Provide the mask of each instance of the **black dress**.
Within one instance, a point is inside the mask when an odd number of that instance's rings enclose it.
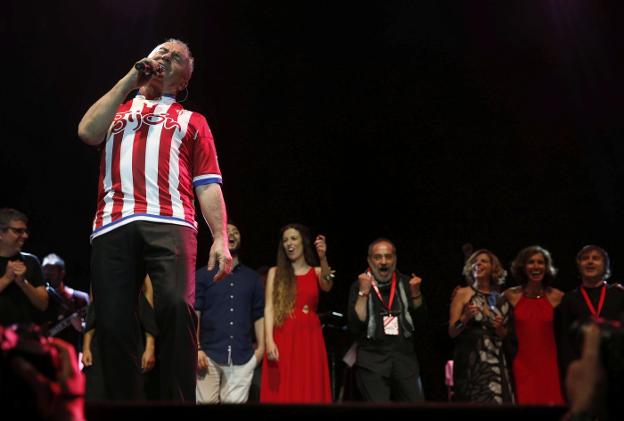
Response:
[[[510,323],[510,316],[511,306],[501,295],[495,292],[489,294],[485,294],[473,288],[474,293],[469,302],[476,305],[483,310],[472,319],[455,339],[454,364],[453,370],[454,376],[454,400],[464,402],[495,403],[513,403],[514,399],[509,371],[503,347],[503,339],[496,334],[490,320],[497,314],[501,315],[506,326]]]

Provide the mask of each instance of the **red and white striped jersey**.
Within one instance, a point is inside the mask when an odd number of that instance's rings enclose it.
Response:
[[[164,96],[150,101],[138,94],[134,99],[128,101],[120,106],[109,129],[101,153],[97,211],[94,219],[91,239],[136,220],[142,220],[182,225],[197,229],[194,205],[194,187],[205,184],[222,182],[214,141],[205,117],[198,113],[186,110],[171,97]]]

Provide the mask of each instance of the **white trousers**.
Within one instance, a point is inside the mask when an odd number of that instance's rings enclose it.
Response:
[[[247,400],[252,379],[257,361],[254,353],[250,360],[246,363],[242,365],[220,365],[215,363],[212,359],[208,358],[208,369],[199,373],[197,377],[196,392],[196,403],[201,404],[228,403],[245,403]]]

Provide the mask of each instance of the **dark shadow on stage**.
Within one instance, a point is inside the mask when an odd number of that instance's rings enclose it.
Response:
[[[279,405],[257,404],[227,405],[204,405],[151,403],[137,404],[131,403],[117,404],[91,403],[86,406],[86,418],[91,421],[95,421],[125,418],[142,419],[193,419],[208,419],[229,420],[233,419],[256,420],[308,420],[320,421],[358,419],[402,419],[425,420],[464,419],[484,421],[513,421],[560,420],[566,412],[566,406],[507,406],[428,403],[418,405],[392,404],[379,405],[362,403],[349,403],[326,405]]]

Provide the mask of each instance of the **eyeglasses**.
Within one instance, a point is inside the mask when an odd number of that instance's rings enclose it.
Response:
[[[15,233],[17,235],[27,235],[29,234],[29,230],[26,228],[17,228],[9,226],[8,226],[4,229],[9,229]]]

